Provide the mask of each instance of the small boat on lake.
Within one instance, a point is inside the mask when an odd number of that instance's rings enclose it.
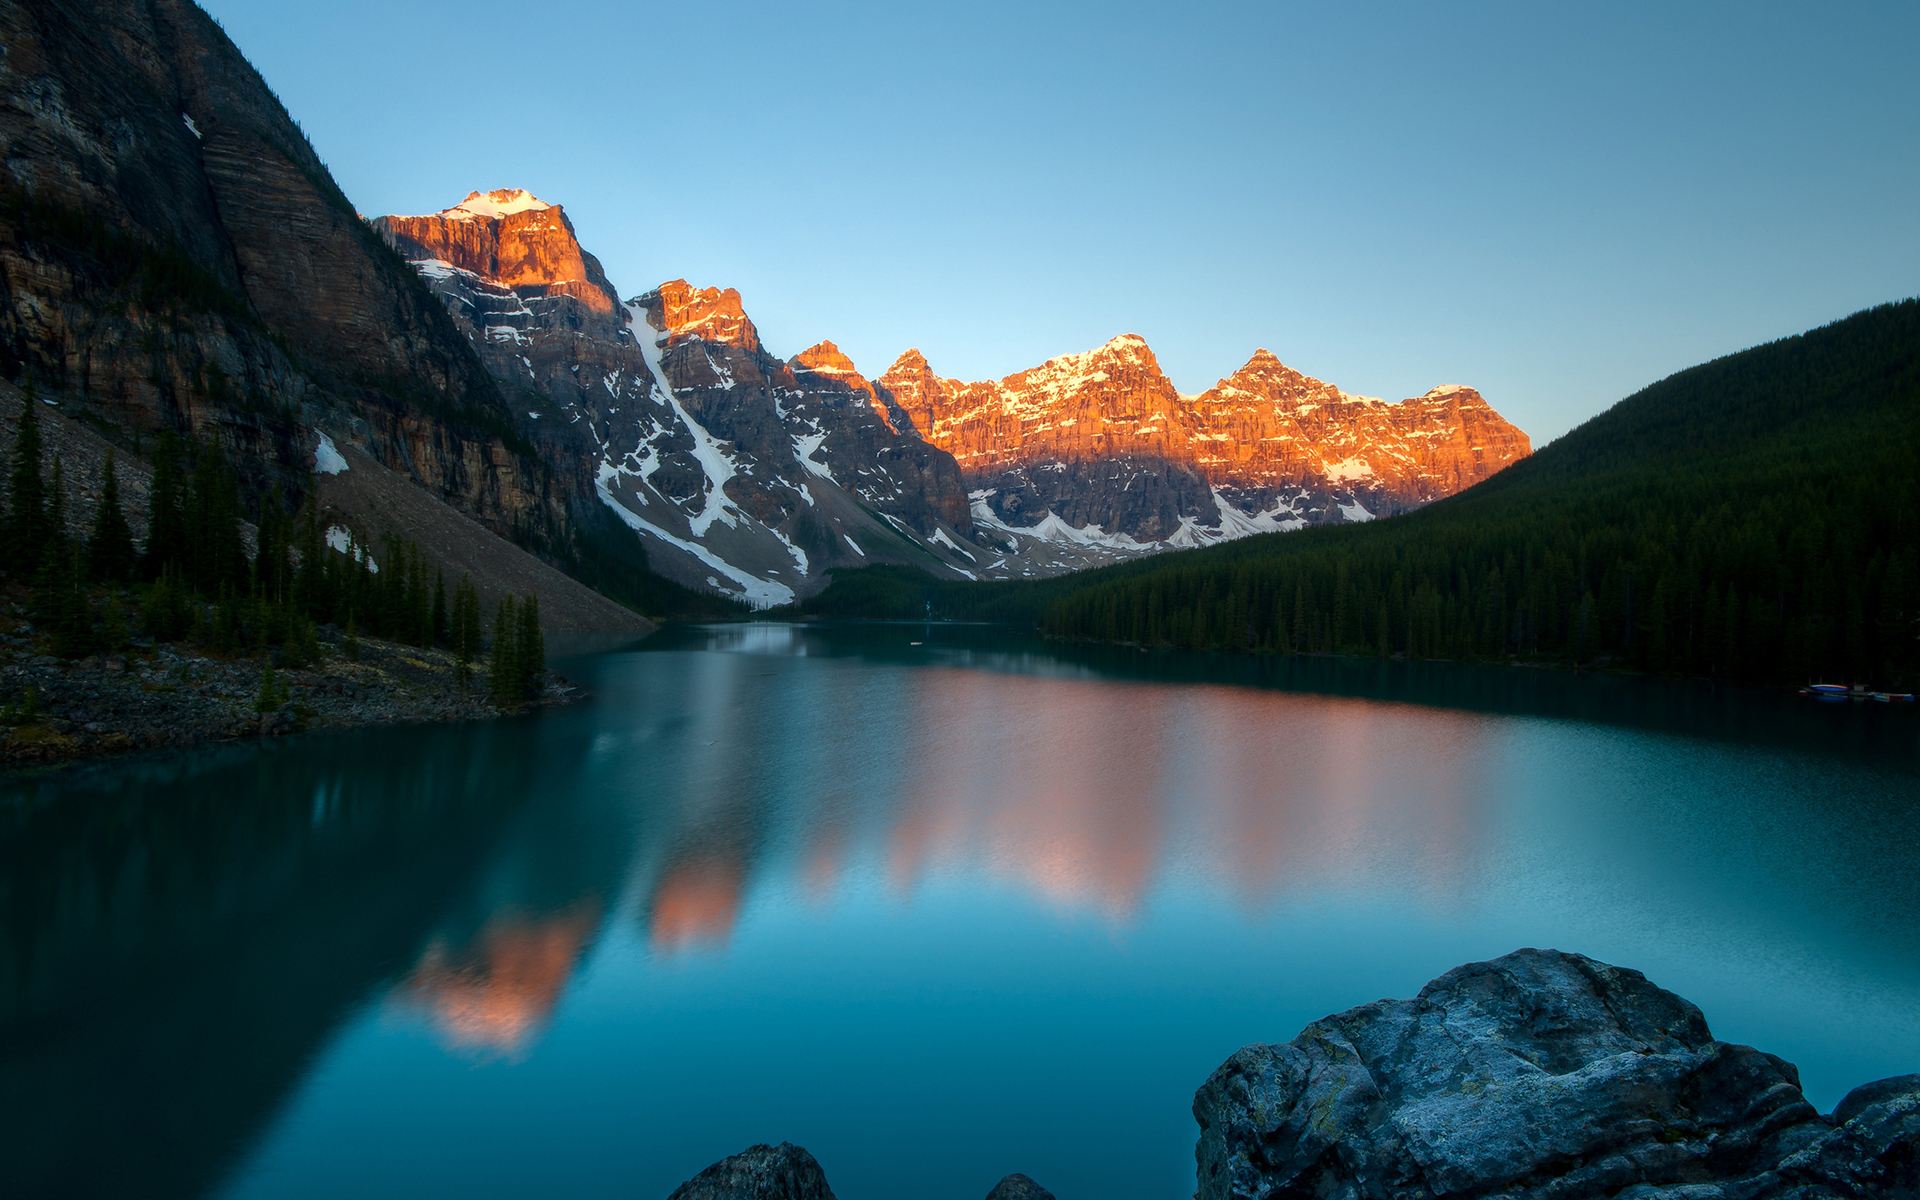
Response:
[[[1845,685],[1822,683],[1814,683],[1800,689],[1799,694],[1821,702],[1846,702],[1850,697],[1852,691]]]
[[[1799,689],[1799,694],[1821,702],[1870,701],[1881,703],[1914,703],[1915,693],[1879,691],[1871,690],[1864,685],[1856,684],[1851,686],[1827,683],[1814,683]]]

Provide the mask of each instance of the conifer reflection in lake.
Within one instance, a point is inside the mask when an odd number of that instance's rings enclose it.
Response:
[[[469,1192],[660,1197],[704,1164],[756,1140],[794,1139],[817,1153],[842,1197],[979,1196],[1005,1171],[1026,1170],[1063,1196],[1171,1196],[1191,1193],[1191,1090],[1232,1049],[1522,944],[1556,944],[1636,966],[1704,1006],[1717,1032],[1793,1058],[1822,1104],[1864,1079],[1920,1067],[1920,948],[1915,935],[1916,725],[1905,713],[1815,710],[1735,692],[1519,671],[1170,657],[1038,647],[980,628],[745,626],[690,631],[573,666],[597,692],[588,705],[491,725],[329,735],[10,783],[0,854],[0,1076],[13,1178],[39,1192],[258,1196]]]

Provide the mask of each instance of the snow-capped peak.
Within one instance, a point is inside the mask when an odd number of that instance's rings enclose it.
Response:
[[[1116,336],[1092,350],[1058,356],[1025,373],[1028,377],[1059,376],[1100,371],[1117,359],[1131,363],[1144,360],[1157,371],[1158,364],[1144,338],[1137,334],[1127,333]]]
[[[442,217],[457,220],[480,218],[497,219],[523,212],[549,209],[553,206],[539,199],[524,189],[508,188],[485,192],[473,191],[460,204],[436,214]]]

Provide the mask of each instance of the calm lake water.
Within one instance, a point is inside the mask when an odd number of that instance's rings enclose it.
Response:
[[[842,1200],[978,1200],[1002,1173],[1024,1170],[1068,1200],[1191,1196],[1194,1088],[1240,1044],[1288,1038],[1320,1014],[1414,990],[1447,967],[1529,945],[1554,945],[1636,967],[1703,1006],[1716,1033],[1792,1059],[1821,1107],[1867,1079],[1920,1069],[1920,723],[1915,714],[1684,686],[1514,670],[1052,651],[985,628],[739,626],[690,631],[567,665],[596,695],[573,709],[485,725],[323,735],[0,782],[0,1136],[10,1194],[272,1197],[495,1195],[659,1197],[706,1164],[756,1141],[795,1140],[818,1155]]]

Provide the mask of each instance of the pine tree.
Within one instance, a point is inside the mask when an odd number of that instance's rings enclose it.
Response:
[[[276,485],[262,508],[256,526],[256,551],[253,564],[253,573],[256,586],[262,597],[276,603],[284,601],[289,597],[292,587],[292,569],[290,559],[291,523],[285,511],[281,493]]]
[[[536,699],[542,691],[542,678],[545,668],[544,640],[540,625],[537,594],[530,593],[519,607],[520,625],[516,646],[519,699],[526,701]]]
[[[100,506],[87,548],[90,573],[95,580],[107,583],[121,583],[131,578],[135,557],[132,535],[122,505],[118,486],[114,452],[109,450],[104,463]]]
[[[92,652],[94,645],[94,613],[86,590],[83,564],[78,552],[62,544],[52,543],[47,548],[35,581],[33,604],[36,621],[52,636],[54,652],[62,657],[77,658]]]
[[[436,645],[445,645],[449,642],[450,628],[450,621],[447,592],[445,586],[444,571],[437,571],[431,605],[429,644]]]
[[[1589,589],[1583,595],[1574,613],[1572,621],[1573,635],[1573,658],[1576,663],[1583,663],[1591,660],[1597,652],[1597,602],[1593,592]]]
[[[64,470],[61,458],[55,457],[47,498],[43,551],[43,555],[61,556],[61,563],[65,565],[64,555],[67,545]]]
[[[322,555],[324,545],[313,500],[309,497],[298,516],[297,549],[299,562],[293,577],[294,601],[302,611],[317,621],[327,616],[324,593],[324,562]]]
[[[155,451],[153,476],[150,491],[149,532],[143,557],[143,568],[146,574],[158,579],[170,568],[188,569],[190,537],[187,525],[185,485],[182,448],[178,439],[169,431],[161,437]]]
[[[26,386],[13,454],[7,507],[6,548],[8,570],[16,578],[32,579],[40,564],[47,531],[45,488],[41,471],[41,437],[39,427],[38,402],[33,385],[30,381]]]
[[[286,690],[279,682],[270,660],[263,667],[262,674],[254,705],[255,712],[263,715],[274,712],[285,706],[288,701]]]
[[[480,652],[482,636],[479,597],[470,576],[463,576],[455,591],[451,620],[452,645],[457,659],[459,681],[464,688],[470,681],[472,664]]]
[[[428,584],[425,558],[416,545],[409,544],[410,578],[406,633],[407,638],[412,644],[424,647],[433,645],[434,614],[433,610],[434,590]]]
[[[296,610],[290,613],[285,636],[281,649],[281,661],[290,669],[304,669],[312,666],[319,659],[319,648],[313,621],[303,613]]]
[[[245,621],[241,598],[236,589],[230,586],[222,589],[214,614],[213,625],[203,638],[209,648],[219,655],[232,655],[240,653],[244,649]]]
[[[186,590],[180,579],[178,567],[170,566],[163,570],[158,579],[148,592],[142,612],[142,622],[149,636],[159,641],[173,641],[185,637],[193,624],[193,608]]]
[[[521,673],[518,640],[519,628],[515,603],[511,594],[502,597],[496,613],[489,672],[491,694],[496,705],[509,708],[520,701]]]
[[[246,561],[240,535],[238,483],[217,443],[202,445],[196,457],[187,510],[187,524],[190,540],[188,548],[194,585],[209,596],[243,583]]]

